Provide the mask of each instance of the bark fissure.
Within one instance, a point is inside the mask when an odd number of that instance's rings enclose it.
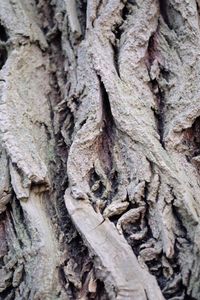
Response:
[[[6,42],[9,38],[9,37],[4,26],[0,24],[0,40],[4,42]]]
[[[155,95],[157,98],[158,103],[158,107],[157,110],[154,111],[156,119],[157,119],[157,125],[158,131],[160,138],[160,142],[163,148],[165,149],[164,138],[164,118],[165,102],[165,98],[162,91],[161,90],[159,86],[157,81],[155,79],[152,84],[153,84],[154,88],[158,89]]]

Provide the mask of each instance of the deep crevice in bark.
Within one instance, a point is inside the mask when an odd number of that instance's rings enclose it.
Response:
[[[102,102],[102,112],[103,110],[102,119],[102,128],[100,152],[100,158],[103,163],[104,159],[104,155],[108,155],[105,162],[105,167],[107,167],[107,176],[112,168],[112,149],[113,141],[115,137],[115,129],[114,131],[115,125],[114,120],[112,114],[109,97],[103,82],[99,76],[100,87]]]
[[[99,77],[101,93],[102,93],[102,97],[103,115],[103,121],[105,125],[103,127],[107,133],[111,135],[113,128],[114,124],[114,120],[112,114],[109,98],[109,96],[107,92],[103,82],[100,77]]]
[[[165,115],[164,117],[165,105],[165,100],[164,91],[162,91],[162,89],[159,84],[158,78],[155,77],[151,78],[151,68],[153,64],[156,60],[158,55],[157,50],[156,32],[150,37],[147,52],[148,61],[147,62],[147,67],[149,72],[149,76],[151,80],[150,83],[150,87],[152,91],[156,98],[157,103],[156,104],[156,109],[153,109],[157,125],[157,129],[160,137],[160,142],[163,148],[165,148],[164,139],[164,123]],[[165,77],[170,75],[158,64],[159,70],[160,68],[160,72],[159,76]]]
[[[136,4],[135,1],[127,1],[124,6],[121,12],[121,17],[122,19],[120,23],[115,25],[111,32],[113,32],[115,37],[115,41],[112,43],[110,43],[112,47],[113,53],[113,59],[115,68],[118,75],[120,77],[119,63],[120,41],[122,35],[125,29],[124,26],[128,17],[131,13],[132,9],[132,5],[133,6]]]
[[[175,5],[168,0],[159,0],[160,4],[160,11],[163,18],[170,30],[174,30],[177,34],[177,35],[181,34],[181,33],[183,30],[185,22],[184,18],[181,13],[177,10]]]
[[[119,66],[118,60],[119,58],[119,53],[118,44],[117,46],[118,41],[116,39],[115,41],[115,45],[112,44],[111,47],[112,45],[113,55],[113,59],[116,71],[119,77],[120,77]]]
[[[169,0],[159,0],[160,6],[160,11],[163,18],[165,22],[168,26],[171,30],[172,28],[172,27],[169,20],[168,14],[168,10],[167,8],[169,4]]]
[[[121,14],[123,21],[122,25],[124,22],[128,17],[129,13],[130,14],[132,7],[132,6],[136,5],[136,2],[132,0],[128,1],[127,1],[124,6],[122,10]]]
[[[98,0],[96,8],[96,18],[92,20],[92,24],[93,28],[94,26],[95,19],[98,19],[100,15],[99,13],[101,8],[102,8],[103,2],[102,0]]]
[[[200,3],[199,5],[198,1],[196,1],[197,10],[198,18],[198,22],[200,28]]]
[[[113,153],[113,145],[115,137],[115,125],[114,120],[112,114],[110,103],[109,96],[103,83],[100,76],[97,76],[99,81],[101,95],[102,107],[101,128],[101,132],[98,139],[98,156],[100,164],[102,169],[99,174],[99,167],[97,167],[97,171],[95,165],[90,171],[90,178],[89,182],[90,188],[96,200],[92,204],[94,209],[98,211],[100,209],[101,213],[106,205],[110,204],[117,190],[117,179],[118,173],[114,170]],[[107,185],[110,185],[114,188],[110,190],[110,187],[107,191]],[[101,174],[102,170],[105,175]],[[96,202],[97,198],[99,200]]]
[[[194,164],[196,159],[197,166],[198,164],[198,160],[200,153],[200,117],[197,117],[193,123],[191,127],[183,131],[183,136],[182,141],[183,149],[188,160],[189,161],[191,162],[193,158],[193,160]]]
[[[7,41],[9,37],[4,26],[0,24],[0,40],[4,42],[6,42]]]
[[[155,112],[155,114],[157,118],[157,123],[158,131],[160,138],[160,142],[163,147],[164,148],[165,148],[164,139],[163,140],[164,134],[164,108],[165,106],[164,101],[164,97],[163,93],[160,88],[157,82],[156,83],[158,89],[158,93],[156,95],[158,102],[158,111],[157,115]]]
[[[0,71],[4,65],[5,64],[8,57],[7,51],[5,46],[3,44],[3,47],[0,43]]]
[[[83,37],[85,36],[86,26],[86,18],[87,4],[87,0],[78,0],[77,3],[78,18],[79,18],[82,31],[83,31],[82,33]]]

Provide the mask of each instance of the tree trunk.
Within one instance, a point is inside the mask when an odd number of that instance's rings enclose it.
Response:
[[[0,299],[14,299],[55,300],[78,299],[159,300],[163,299],[180,300],[200,299],[200,222],[200,100],[200,24],[200,0],[48,0],[0,0],[0,170]]]

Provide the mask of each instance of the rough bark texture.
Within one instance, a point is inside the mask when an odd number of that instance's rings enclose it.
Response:
[[[200,6],[200,0],[0,0],[0,220],[0,299],[60,299],[83,299],[191,300],[200,299],[200,203],[199,199],[200,189]]]

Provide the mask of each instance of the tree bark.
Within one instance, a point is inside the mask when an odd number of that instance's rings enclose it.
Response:
[[[83,299],[153,300],[157,299],[186,300],[200,299],[199,277],[200,273],[200,117],[200,53],[200,0],[195,0],[50,0],[0,0],[0,236],[0,299],[53,299]]]

